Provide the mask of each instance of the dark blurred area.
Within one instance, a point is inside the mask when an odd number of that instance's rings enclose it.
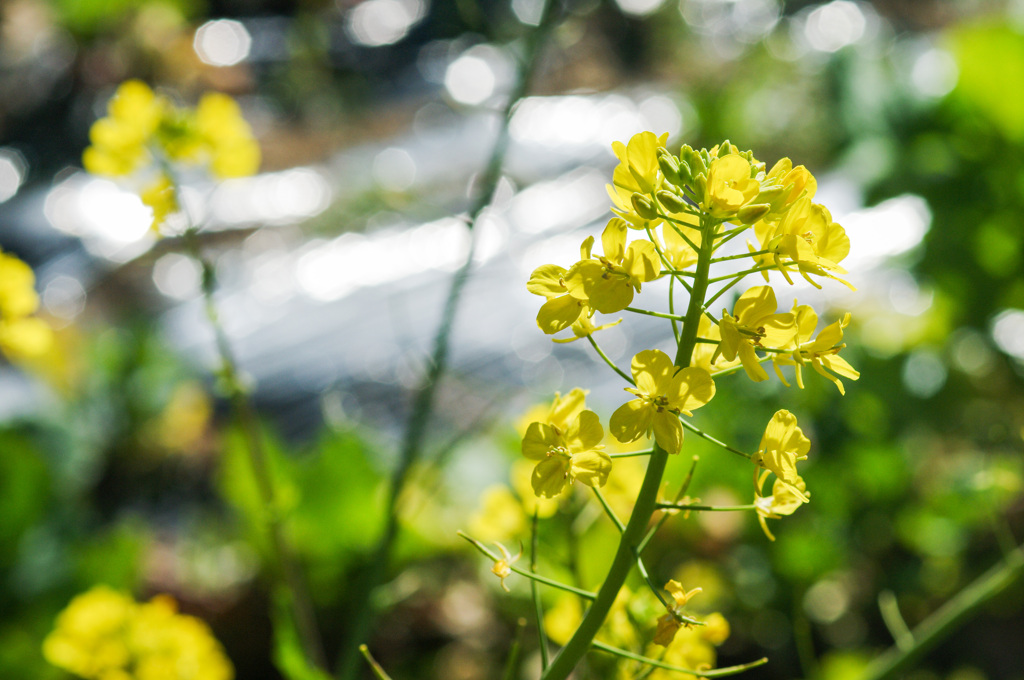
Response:
[[[534,325],[538,301],[524,289],[531,270],[547,261],[570,265],[581,241],[607,221],[613,143],[646,129],[699,148],[728,139],[770,163],[786,155],[818,176],[819,196],[854,244],[846,265],[859,292],[798,285],[778,297],[854,313],[844,353],[863,376],[843,396],[813,375],[804,390],[732,378],[697,420],[703,429],[748,451],[778,407],[798,413],[814,445],[805,475],[813,502],[774,526],[770,544],[751,515],[721,513],[672,519],[649,549],[654,580],[680,578],[705,588],[704,608],[724,613],[733,633],[717,652],[722,666],[768,656],[771,662],[742,677],[846,680],[893,640],[879,613],[879,593],[892,592],[913,627],[1024,538],[1024,6],[1021,2],[697,0],[566,0],[541,55],[531,91],[510,117],[511,142],[495,202],[478,224],[474,269],[455,323],[450,370],[440,385],[426,459],[413,473],[395,559],[374,602],[382,612],[368,645],[395,678],[501,678],[517,618],[533,616],[527,584],[513,576],[509,595],[454,531],[474,527],[480,539],[513,545],[529,536],[520,502],[502,525],[480,499],[521,458],[514,423],[528,407],[580,385],[603,418],[621,401],[619,380],[580,343],[554,345]],[[7,0],[0,7],[0,247],[33,265],[45,317],[57,332],[57,347],[43,362],[0,366],[0,675],[6,678],[67,678],[43,660],[40,644],[69,598],[100,582],[144,596],[165,592],[212,625],[242,679],[275,678],[273,612],[259,498],[216,379],[216,353],[199,296],[199,269],[169,241],[153,238],[145,209],[130,189],[80,170],[89,130],[119,83],[136,77],[190,105],[208,89],[237,98],[264,151],[260,175],[217,184],[189,176],[183,200],[204,225],[201,245],[217,266],[219,310],[261,416],[292,541],[306,571],[332,660],[350,626],[354,582],[383,526],[383,498],[412,391],[423,374],[452,274],[467,250],[462,214],[497,135],[527,34],[540,19],[540,0],[231,1]],[[914,680],[1024,679],[1024,588],[1018,583],[924,659]],[[595,522],[574,529],[557,516],[541,534],[541,571],[559,572],[574,553],[582,588],[599,586],[614,546],[614,528]],[[693,437],[683,452],[701,455],[691,494],[723,504],[752,502],[749,466]],[[670,338],[670,328],[646,317],[602,332],[602,347],[618,362]],[[629,677],[596,653],[579,677]],[[670,489],[677,488],[689,466],[689,455],[669,468]],[[528,652],[521,677],[535,677],[540,660]],[[636,472],[624,462],[620,479],[626,496]],[[583,503],[579,488],[565,506]]]

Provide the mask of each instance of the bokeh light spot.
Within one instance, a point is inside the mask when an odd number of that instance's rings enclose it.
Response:
[[[237,21],[228,19],[222,19],[205,22],[195,33],[194,46],[196,53],[203,62],[217,67],[230,66],[240,63],[249,56],[252,45],[252,38],[243,24]]]

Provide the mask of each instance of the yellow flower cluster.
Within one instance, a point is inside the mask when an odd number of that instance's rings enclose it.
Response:
[[[33,315],[39,307],[39,298],[35,290],[35,277],[30,267],[17,257],[0,251],[0,349],[11,359],[30,359],[44,354],[52,345],[52,331],[47,324]]]
[[[150,176],[140,197],[154,212],[153,228],[157,230],[165,218],[179,209],[173,181],[169,174],[174,165],[190,166],[205,165],[213,176],[221,179],[246,176],[256,173],[260,163],[260,149],[236,102],[222,93],[209,93],[203,96],[195,109],[179,107],[141,81],[130,80],[121,84],[108,104],[108,115],[96,121],[90,130],[91,145],[83,152],[83,164],[86,170],[94,174],[113,177],[141,174]]]
[[[145,603],[138,603],[130,597],[105,586],[97,586],[73,599],[58,616],[55,629],[43,642],[43,653],[48,662],[87,680],[231,680],[234,674],[232,666],[206,624],[197,618],[177,613],[175,602],[168,596],[160,595]]]
[[[764,433],[758,451],[752,459],[758,467],[754,472],[755,492],[755,507],[761,527],[770,540],[775,540],[767,526],[766,518],[779,518],[793,513],[803,504],[810,501],[804,480],[797,474],[796,463],[805,460],[810,449],[810,441],[798,426],[796,417],[787,410],[779,410],[774,415]],[[774,474],[776,478],[770,496],[763,496],[763,487],[770,474]]]

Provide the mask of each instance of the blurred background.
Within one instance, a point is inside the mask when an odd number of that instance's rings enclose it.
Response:
[[[726,380],[699,425],[743,450],[752,450],[775,409],[790,408],[815,444],[804,472],[813,503],[772,526],[778,540],[770,544],[751,515],[718,513],[668,521],[648,554],[653,578],[706,589],[694,608],[724,613],[733,631],[717,651],[720,666],[770,656],[749,678],[850,678],[892,640],[879,612],[879,593],[894,593],[911,627],[999,560],[1024,533],[1024,3],[990,1],[564,0],[538,56],[529,95],[510,116],[510,143],[494,203],[479,219],[471,274],[453,328],[450,369],[440,385],[423,456],[409,476],[398,543],[373,602],[380,613],[366,642],[395,678],[500,678],[518,618],[532,611],[526,583],[513,576],[504,594],[486,561],[454,534],[460,528],[513,548],[530,534],[511,465],[520,457],[516,422],[527,409],[577,385],[591,390],[587,403],[605,419],[622,400],[621,381],[580,343],[554,344],[534,324],[540,300],[524,289],[531,270],[544,263],[574,263],[580,242],[608,220],[611,143],[647,129],[698,148],[729,139],[769,163],[787,155],[819,177],[818,199],[849,232],[852,294],[841,286],[779,288],[780,306],[813,302],[827,322],[851,309],[845,355],[863,375],[843,396],[812,373],[804,389]],[[213,89],[238,99],[265,156],[258,176],[221,183],[188,182],[183,200],[204,225],[202,248],[216,261],[220,313],[253,395],[271,451],[291,541],[306,571],[331,659],[350,629],[356,582],[376,543],[412,391],[422,380],[451,279],[470,246],[463,214],[499,132],[527,37],[541,19],[541,0],[302,0],[5,0],[0,7],[0,247],[33,265],[45,317],[57,331],[56,349],[42,361],[0,366],[0,669],[5,678],[67,678],[42,660],[40,644],[68,599],[100,582],[146,597],[164,592],[210,623],[242,678],[275,678],[267,556],[252,477],[216,381],[217,355],[199,296],[199,270],[172,242],[152,238],[147,210],[130,190],[80,170],[89,130],[120,81],[138,77],[187,104]],[[914,679],[1023,678],[1024,588],[1017,584],[926,658]],[[554,520],[541,531],[541,569],[597,587],[614,546],[614,529],[585,512],[574,522]],[[751,503],[750,469],[737,458],[690,437],[684,450],[701,456],[690,494],[717,504]],[[603,347],[622,366],[635,351],[671,341],[665,321],[632,318],[599,336]],[[608,495],[620,504],[641,471],[624,459]],[[583,677],[618,677],[608,659],[594,655]],[[675,489],[690,463],[676,460],[667,476]],[[533,677],[539,661],[527,651],[522,677]],[[586,495],[572,493],[562,506],[576,508]]]

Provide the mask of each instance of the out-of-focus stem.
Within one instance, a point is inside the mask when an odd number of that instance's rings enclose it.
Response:
[[[547,0],[539,25],[526,37],[519,78],[505,109],[501,126],[487,166],[479,179],[476,197],[469,208],[467,226],[471,234],[469,247],[464,262],[453,278],[437,332],[427,373],[415,395],[406,427],[398,463],[391,477],[384,529],[371,555],[370,561],[356,590],[357,601],[352,609],[349,632],[341,650],[338,675],[343,680],[354,680],[358,667],[358,645],[364,642],[369,633],[374,616],[371,596],[388,575],[391,550],[399,532],[400,500],[410,470],[421,455],[428,422],[432,414],[437,387],[447,368],[451,332],[464,288],[472,268],[475,250],[474,228],[479,217],[491,202],[499,182],[509,141],[509,125],[514,106],[529,90],[540,49],[554,22],[558,0]]]
[[[1024,546],[1019,546],[988,571],[966,587],[911,631],[912,640],[895,645],[874,660],[862,676],[862,680],[885,680],[900,677],[928,652],[977,613],[979,609],[991,601],[1024,575]]]
[[[257,417],[239,376],[238,365],[231,346],[220,320],[215,303],[216,276],[213,265],[203,257],[198,240],[198,230],[191,225],[182,236],[185,250],[201,267],[201,288],[206,315],[213,331],[221,365],[220,377],[228,394],[231,407],[240,425],[264,512],[264,519],[270,539],[270,546],[284,585],[288,590],[290,607],[300,642],[308,663],[326,672],[327,664],[308,589],[298,563],[287,541],[279,514],[280,507],[258,425]]]

